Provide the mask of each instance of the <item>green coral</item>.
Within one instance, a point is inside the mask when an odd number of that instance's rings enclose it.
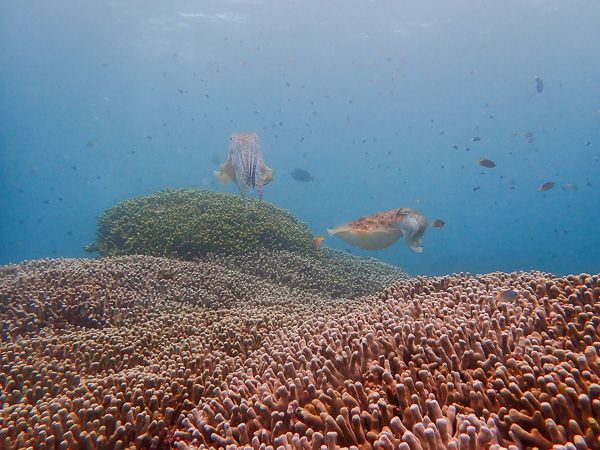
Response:
[[[307,226],[286,210],[277,207],[270,203],[249,199],[249,206],[245,209],[243,200],[238,196],[206,190],[167,189],[151,195],[126,200],[106,210],[99,219],[96,241],[88,247],[102,256],[113,256],[139,254],[187,259],[194,259],[210,253],[229,255],[241,254],[261,249],[309,252],[314,236]]]

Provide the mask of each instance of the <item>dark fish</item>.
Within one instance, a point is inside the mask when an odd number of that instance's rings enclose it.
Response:
[[[478,162],[481,166],[488,168],[492,168],[496,166],[496,164],[492,161],[488,159],[479,159]]]
[[[538,190],[542,192],[552,189],[557,184],[554,182],[546,182],[540,186]]]
[[[477,137],[474,137],[470,140],[475,142],[477,141],[480,141],[481,139],[482,138],[475,136]]]
[[[530,144],[534,142],[534,138],[530,138],[525,141],[527,142],[525,143]]]
[[[539,77],[536,76],[534,77],[536,88],[537,93],[542,93],[543,89],[544,89],[544,85],[542,81]]]
[[[520,135],[523,137],[527,138],[531,138],[533,137],[533,133],[531,132],[524,132]]]
[[[503,301],[512,302],[516,300],[518,296],[518,292],[508,289],[510,290],[505,290],[496,294],[496,299]]]
[[[312,175],[308,172],[302,169],[296,168],[291,172],[291,174],[292,178],[300,182],[308,182],[312,180],[314,180],[314,176]]]
[[[88,141],[86,145],[88,147],[92,147],[96,146],[96,142],[94,141]]]
[[[444,227],[446,223],[443,220],[437,219],[431,223],[431,226],[434,228],[440,228]]]

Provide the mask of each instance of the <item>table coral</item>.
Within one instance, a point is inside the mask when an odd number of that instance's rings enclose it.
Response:
[[[0,273],[1,358],[0,363],[0,447],[5,448],[167,448],[380,449],[596,449],[600,447],[600,276],[574,275],[558,278],[541,272],[450,276],[397,281],[373,295],[338,299],[279,283],[209,261],[187,262],[144,256],[98,259],[34,261],[3,267]],[[508,288],[519,295],[501,300],[496,295]]]

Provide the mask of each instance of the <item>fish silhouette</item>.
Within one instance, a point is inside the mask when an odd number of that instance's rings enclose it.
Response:
[[[261,150],[256,133],[232,133],[230,137],[230,145],[225,163],[221,165],[221,172],[214,171],[215,178],[227,185],[231,179],[238,185],[241,196],[244,201],[245,206],[247,206],[247,195],[249,187],[256,187],[259,199],[262,200],[263,190],[263,186],[272,181],[274,176],[274,171],[264,164]]]

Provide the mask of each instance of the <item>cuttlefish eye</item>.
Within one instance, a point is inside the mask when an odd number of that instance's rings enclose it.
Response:
[[[401,208],[399,212],[403,215],[407,215],[411,212],[409,208]]]

